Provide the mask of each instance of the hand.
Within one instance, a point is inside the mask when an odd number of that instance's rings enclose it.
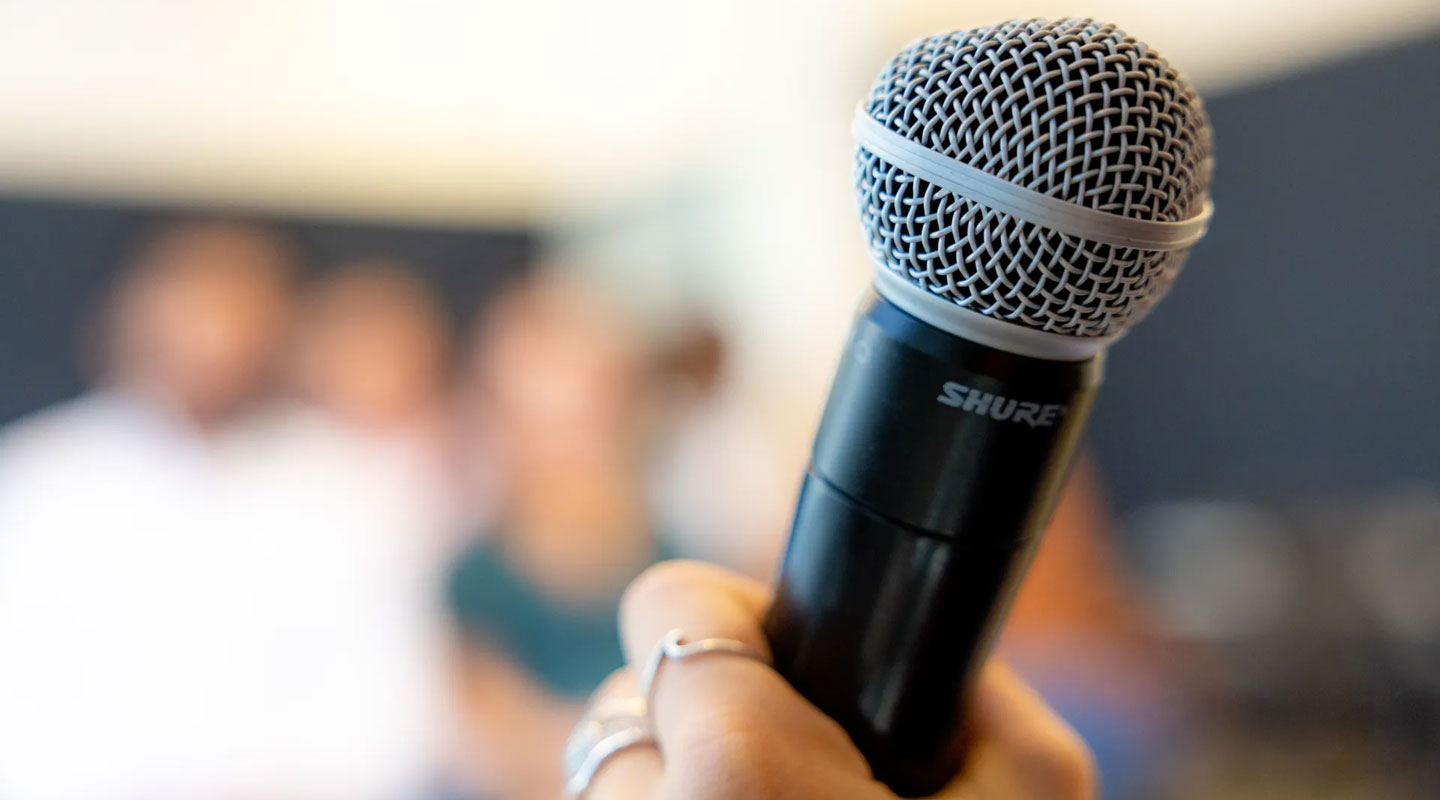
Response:
[[[871,777],[869,767],[841,727],[809,703],[768,666],[743,656],[717,654],[667,663],[656,682],[651,705],[660,749],[640,747],[620,752],[603,764],[583,800],[895,800],[896,796]],[[973,742],[963,771],[935,800],[1089,800],[1095,796],[1095,781],[1090,752],[1076,734],[1008,669],[993,661],[986,666],[974,692],[968,729]],[[769,593],[761,584],[714,567],[692,562],[671,562],[651,568],[631,585],[622,604],[621,625],[628,664],[596,692],[599,701],[638,695],[636,673],[668,630],[680,628],[693,639],[724,636],[769,653],[761,624]]]

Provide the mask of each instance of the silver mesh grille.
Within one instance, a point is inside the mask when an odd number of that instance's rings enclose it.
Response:
[[[1190,86],[1158,53],[1109,24],[1074,18],[1057,21],[1024,20],[921,39],[896,56],[877,78],[863,107],[868,115],[901,136],[1002,179],[1055,198],[1124,217],[1173,223],[1193,215],[1208,199],[1211,138],[1203,103]],[[958,306],[1029,328],[1078,337],[1110,337],[1137,321],[1168,291],[1188,252],[1143,250],[1089,241],[1012,217],[936,187],[859,147],[855,156],[858,202],[873,261]]]

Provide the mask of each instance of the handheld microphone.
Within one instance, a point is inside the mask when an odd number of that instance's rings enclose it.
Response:
[[[1164,58],[1112,25],[1075,19],[1021,20],[917,40],[886,65],[857,111],[855,175],[859,209],[875,271],[874,287],[854,325],[820,424],[766,625],[777,668],[794,687],[845,728],[880,780],[905,797],[934,793],[958,771],[962,760],[964,696],[1001,625],[1064,481],[1101,374],[1105,350],[1167,293],[1190,247],[1203,236],[1210,214],[1211,134],[1201,99]]]

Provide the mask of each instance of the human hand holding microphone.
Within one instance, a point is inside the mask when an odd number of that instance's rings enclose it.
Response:
[[[578,729],[570,750],[571,793],[594,798],[593,773],[628,797],[735,799],[916,797],[1073,798],[1090,796],[1084,750],[1034,695],[997,664],[986,665],[989,651],[1058,497],[1102,374],[1105,351],[1166,294],[1210,218],[1211,133],[1200,97],[1166,60],[1116,27],[1086,19],[1015,21],[920,39],[889,61],[855,117],[857,200],[875,274],[874,290],[855,323],[823,414],[774,596],[737,578],[693,567],[655,573],[635,590],[625,612],[627,652],[634,666],[676,629],[694,646],[667,650],[653,688],[621,675],[602,692],[602,699],[651,688],[649,705],[600,703]],[[726,652],[691,654],[707,639]]]
[[[621,621],[628,666],[611,677],[594,696],[587,716],[594,720],[618,713],[621,729],[641,694],[641,681],[659,643],[674,630],[736,642],[754,650],[760,659],[729,652],[711,652],[663,662],[656,674],[648,696],[650,737],[605,759],[584,789],[584,800],[772,800],[779,798],[854,800],[893,800],[898,796],[871,776],[871,769],[843,729],[793,689],[765,660],[770,650],[761,624],[771,593],[763,584],[712,566],[694,562],[670,562],[653,567],[632,585],[622,605]],[[984,668],[972,696],[967,727],[969,754],[964,771],[935,797],[939,800],[1085,800],[1094,796],[1095,781],[1089,752],[1082,741],[1041,699],[1002,664],[993,661]]]

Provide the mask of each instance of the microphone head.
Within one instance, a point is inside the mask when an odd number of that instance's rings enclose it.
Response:
[[[1043,357],[1077,358],[1097,352],[1145,315],[1170,288],[1192,243],[1201,237],[1210,213],[1211,133],[1203,104],[1191,85],[1157,52],[1112,25],[1078,17],[1054,21],[1029,19],[920,39],[893,58],[876,80],[856,116],[856,183],[858,204],[882,295],[945,317],[951,330],[977,326],[1016,350]]]

